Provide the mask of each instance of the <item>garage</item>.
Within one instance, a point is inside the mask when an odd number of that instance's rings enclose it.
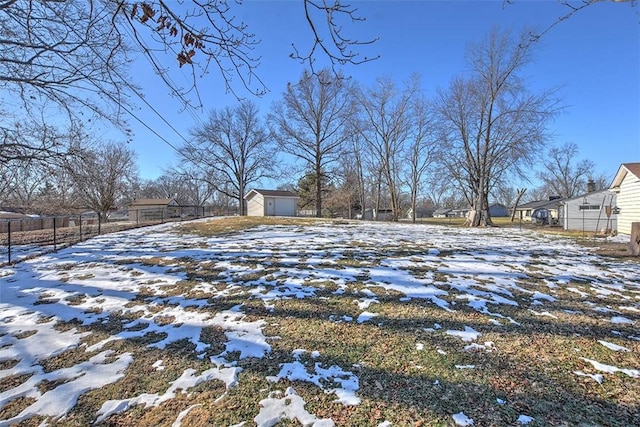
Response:
[[[294,193],[290,191],[278,190],[252,189],[246,194],[244,198],[247,204],[247,216],[296,216],[297,210],[297,205],[299,197]]]

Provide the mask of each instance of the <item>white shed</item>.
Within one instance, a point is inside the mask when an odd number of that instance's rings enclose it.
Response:
[[[617,199],[616,204],[619,209],[618,222],[618,233],[631,235],[631,224],[634,222],[640,222],[640,163],[623,163],[620,167],[613,180],[610,189],[617,194]]]
[[[251,189],[244,197],[247,204],[247,216],[296,216],[297,208],[299,197],[294,193],[290,191],[255,189]]]

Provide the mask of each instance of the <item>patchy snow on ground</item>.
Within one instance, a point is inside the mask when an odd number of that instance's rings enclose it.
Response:
[[[327,393],[334,393],[337,398],[334,402],[343,404],[348,406],[360,404],[360,399],[355,395],[359,387],[359,381],[356,375],[348,371],[344,371],[341,367],[334,365],[327,368],[323,368],[320,363],[315,363],[313,368],[308,368],[299,360],[301,351],[297,350],[293,354],[295,360],[292,362],[281,364],[281,371],[275,376],[267,377],[267,380],[276,383],[282,379],[286,379],[290,381],[301,381],[310,383],[315,385]],[[336,385],[335,387],[328,387],[324,385],[328,383]],[[312,356],[318,352],[312,352]]]
[[[247,315],[243,302],[214,313],[206,310],[210,300],[237,295],[258,301],[273,312],[278,301],[318,297],[312,283],[333,282],[337,294],[354,293],[353,303],[361,310],[354,323],[375,322],[381,303],[381,291],[397,296],[397,303],[420,300],[448,314],[464,307],[486,320],[487,327],[520,326],[513,318],[500,313],[500,307],[520,307],[531,315],[553,322],[560,315],[580,315],[580,310],[551,311],[547,306],[559,300],[556,289],[560,286],[624,331],[624,325],[635,325],[640,308],[640,276],[636,265],[620,263],[603,270],[600,259],[565,240],[517,230],[482,230],[381,223],[349,223],[300,227],[292,226],[260,227],[228,237],[205,237],[174,232],[180,224],[166,224],[100,236],[65,249],[0,269],[0,378],[25,378],[0,391],[0,410],[20,397],[31,401],[19,414],[0,420],[0,427],[41,415],[52,421],[64,417],[85,393],[119,382],[136,358],[127,351],[117,352],[115,344],[154,335],[158,337],[147,348],[162,351],[175,343],[190,343],[199,359],[206,359],[215,367],[201,371],[189,368],[171,379],[167,388],[120,399],[105,399],[93,422],[99,422],[137,406],[154,407],[187,393],[200,384],[220,380],[228,391],[242,381],[243,369],[235,365],[237,360],[266,358],[271,352],[270,337],[263,334],[269,320]],[[333,419],[317,417],[306,409],[306,402],[289,383],[304,382],[335,396],[335,402],[348,407],[361,404],[359,377],[350,367],[321,363],[321,352],[292,349],[291,359],[281,364],[279,372],[266,378],[275,388],[255,397],[256,418],[240,422],[270,427],[283,420],[296,420],[304,426],[335,426]],[[452,336],[466,343],[459,348],[466,356],[499,350],[500,342],[473,343],[483,334],[466,324],[462,329],[448,329],[437,323],[423,331]],[[640,373],[635,367],[621,368],[581,356],[585,369],[573,373],[602,382],[605,374],[622,374],[637,380]],[[215,285],[203,279],[179,296],[172,291],[189,278],[181,260],[188,259],[204,270],[217,272]],[[43,362],[72,351],[87,353],[86,359],[70,367],[45,370]],[[460,406],[451,417],[456,425],[469,426],[481,418],[481,414]],[[222,352],[211,356],[211,344],[201,339],[204,330],[220,331]],[[115,321],[120,322],[116,332],[107,336],[92,332]],[[599,344],[614,352],[628,352],[629,348],[601,339]],[[411,242],[411,253],[398,255],[394,251],[399,241]],[[163,359],[148,363],[150,371],[168,372]],[[176,414],[174,425],[179,426],[197,404]],[[517,421],[523,425],[535,421],[531,416],[521,414]],[[612,332],[614,339],[640,339],[636,336]],[[338,264],[352,256],[364,266]],[[335,322],[354,322],[351,316],[333,316]],[[475,369],[475,364],[451,364],[459,369]],[[535,263],[535,276],[545,276],[537,283],[529,270]],[[350,289],[351,282],[365,283],[365,288]],[[416,350],[425,350],[425,343],[415,343]],[[449,356],[445,350],[436,349],[441,356]],[[392,418],[378,425],[392,425]],[[629,297],[629,288],[635,291],[635,298]],[[607,298],[615,298],[616,304],[609,304]]]
[[[631,369],[621,368],[611,365],[604,364],[597,361],[586,358],[581,357],[581,360],[585,361],[589,363],[598,371],[609,373],[614,373],[619,372],[624,374],[632,378],[640,378],[640,370],[636,369]]]
[[[454,423],[458,426],[470,426],[474,425],[474,420],[470,418],[463,412],[455,413],[452,417],[454,421]]]
[[[617,345],[617,344],[602,340],[598,340],[599,343],[613,351],[619,351],[628,352],[631,351],[627,348],[623,346]]]
[[[261,400],[259,404],[261,408],[259,413],[253,420],[258,427],[272,427],[282,420],[286,419],[298,421],[302,426],[319,427],[332,427],[336,424],[330,419],[319,419],[305,409],[305,401],[298,395],[293,387],[288,387],[285,392],[283,397],[279,398],[282,393],[278,391],[271,392],[268,398]]]
[[[470,342],[475,340],[481,335],[479,332],[468,326],[464,326],[464,330],[448,330],[445,332],[449,335],[455,336],[461,338],[465,342]]]

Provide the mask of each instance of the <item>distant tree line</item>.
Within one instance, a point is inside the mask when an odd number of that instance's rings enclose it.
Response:
[[[113,208],[125,206],[135,198],[173,197],[185,205],[217,204],[222,212],[246,213],[242,196],[268,178],[300,193],[302,208],[316,216],[352,216],[385,209],[395,221],[410,214],[413,220],[428,207],[470,207],[469,226],[491,226],[490,200],[512,206],[518,193],[509,183],[540,179],[545,188],[528,194],[570,197],[583,190],[587,179],[597,179],[593,162],[577,159],[578,147],[572,143],[556,147],[551,145],[547,127],[560,108],[553,91],[531,92],[521,74],[530,59],[530,50],[522,48],[523,38],[494,29],[484,41],[471,45],[467,54],[471,71],[452,80],[449,87],[437,90],[431,99],[427,98],[416,75],[401,84],[384,75],[368,87],[327,69],[303,73],[298,82],[290,83],[263,119],[254,102],[247,100],[219,110],[212,110],[206,120],[192,127],[189,138],[178,150],[178,164],[155,180],[144,181],[139,178],[134,152],[124,143],[91,141],[83,128],[72,128],[64,132],[46,127],[33,127],[27,132],[4,132],[1,202],[5,206],[14,206],[33,213],[61,212],[86,207],[106,217]],[[32,150],[21,155],[8,149],[12,144]],[[536,177],[529,174],[537,163],[543,168]]]
[[[553,91],[532,92],[523,76],[538,34],[526,30],[517,36],[495,29],[482,41],[468,47],[468,73],[453,78],[450,85],[427,99],[417,75],[400,83],[385,75],[368,87],[342,76],[338,66],[373,60],[359,57],[357,47],[376,40],[351,40],[343,31],[342,20],[361,22],[356,10],[345,3],[302,0],[304,15],[315,40],[308,52],[293,47],[292,57],[309,66],[297,82],[291,82],[269,112],[260,112],[251,100],[210,113],[206,121],[193,126],[189,140],[179,148],[179,163],[156,180],[140,180],[134,153],[124,142],[103,141],[90,137],[92,121],[105,118],[127,135],[134,96],[143,97],[126,72],[130,54],[140,52],[183,105],[189,104],[188,93],[200,100],[196,76],[211,67],[217,68],[228,90],[235,93],[233,78],[255,95],[266,90],[256,71],[260,61],[251,55],[257,39],[234,15],[227,2],[210,1],[176,4],[154,0],[126,2],[118,0],[56,1],[9,0],[0,2],[0,25],[5,36],[0,42],[0,113],[0,206],[15,207],[33,213],[54,213],[87,208],[105,216],[115,208],[141,197],[176,197],[181,204],[216,204],[228,212],[245,213],[242,199],[247,190],[269,178],[301,193],[303,205],[319,216],[327,214],[347,216],[370,209],[387,209],[396,220],[410,211],[414,219],[421,206],[471,206],[470,226],[490,225],[489,200],[511,205],[520,193],[511,183],[531,180],[534,165],[541,165],[540,179],[544,187],[527,192],[527,196],[574,196],[589,178],[604,184],[604,177],[596,175],[593,162],[577,160],[577,145],[570,143],[555,147],[550,142],[548,126],[561,107]],[[189,68],[194,82],[182,89],[170,77],[173,66]],[[162,52],[175,52],[174,66],[164,64],[157,56]],[[315,58],[319,53],[329,58],[329,68],[317,68]],[[595,2],[585,1],[584,6],[570,7],[570,15]]]

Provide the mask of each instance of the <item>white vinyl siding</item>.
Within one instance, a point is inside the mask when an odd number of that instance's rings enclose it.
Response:
[[[247,216],[265,216],[264,197],[261,193],[255,193],[251,198],[247,200]]]
[[[631,173],[627,173],[620,185],[617,197],[617,205],[620,209],[620,213],[618,216],[618,233],[630,235],[632,222],[640,222],[640,178]]]
[[[565,230],[575,230],[591,232],[605,232],[617,229],[617,215],[606,216],[606,207],[611,206],[612,208],[616,206],[616,198],[614,193],[605,189],[603,191],[567,200],[563,202],[563,208],[559,215],[561,216],[559,219]]]

